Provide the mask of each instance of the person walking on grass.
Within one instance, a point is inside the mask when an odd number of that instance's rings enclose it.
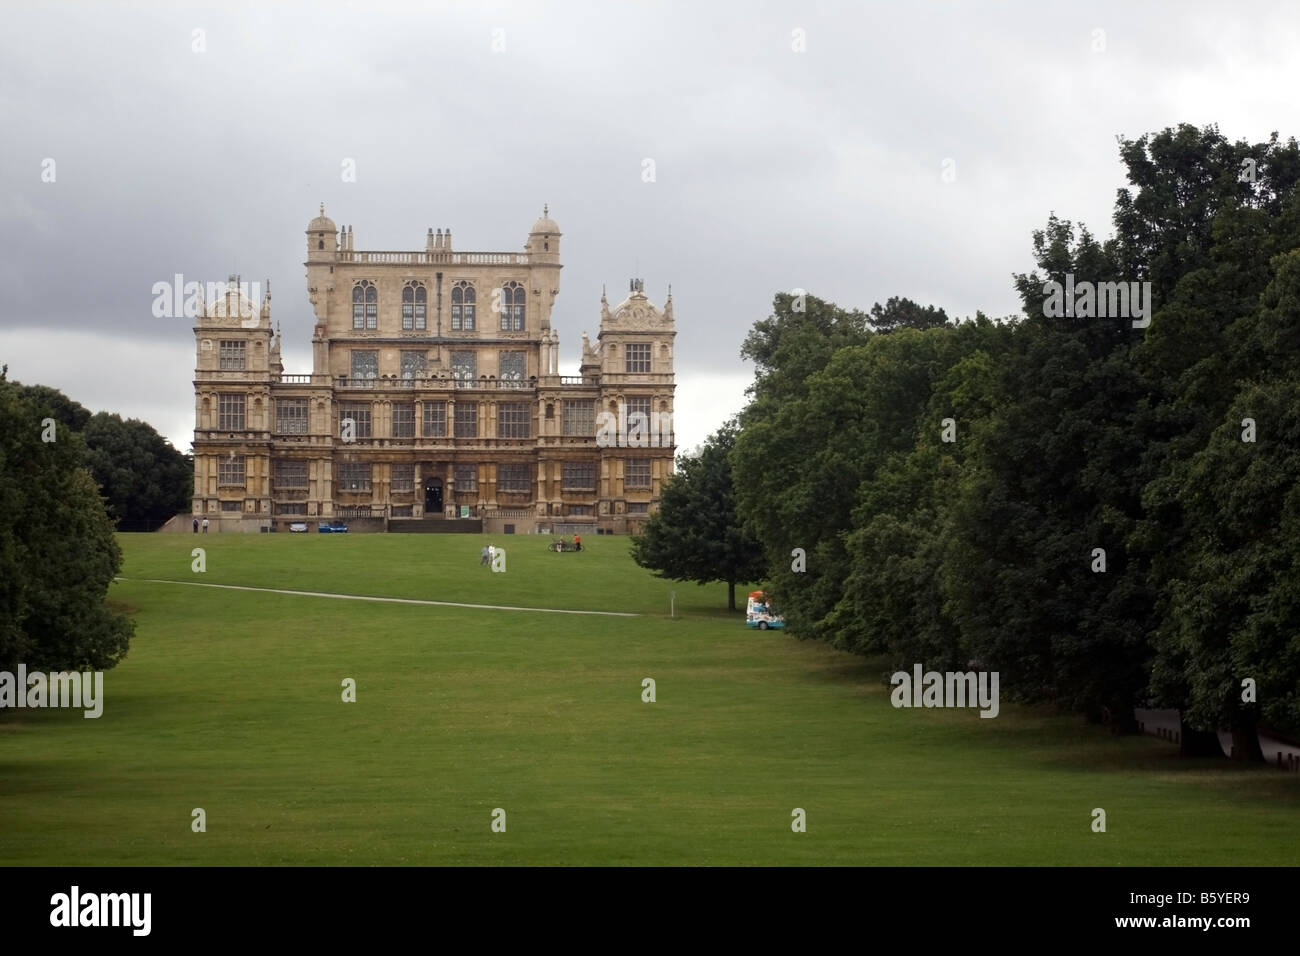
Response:
[[[199,520],[197,516],[193,520],[193,533],[199,533]]]
[[[205,516],[202,521],[202,533],[207,533],[209,528],[209,521]]]
[[[489,566],[491,557],[489,546],[485,545],[482,550],[481,555],[481,566]]]

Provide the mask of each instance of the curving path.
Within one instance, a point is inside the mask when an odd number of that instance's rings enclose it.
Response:
[[[1180,730],[1180,715],[1178,709],[1135,709],[1134,713],[1143,732],[1149,735],[1160,736],[1171,741]],[[1278,757],[1280,753],[1284,767],[1290,761],[1300,760],[1300,746],[1274,738],[1263,732],[1259,732],[1259,740],[1266,762],[1273,766],[1278,766]],[[1232,748],[1232,732],[1220,730],[1218,736],[1220,746],[1225,756],[1229,756]],[[1158,731],[1165,731],[1163,735]]]
[[[300,596],[428,606],[441,606],[504,611],[623,617],[640,617],[637,613],[494,605],[391,597],[372,596],[228,585],[160,579],[131,578],[119,576],[114,580],[141,583],[157,583]]]

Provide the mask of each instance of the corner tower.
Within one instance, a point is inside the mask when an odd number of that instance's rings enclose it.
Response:
[[[259,294],[232,275],[196,317],[195,414],[193,515],[211,518],[222,531],[224,525],[239,531],[245,519],[270,520],[271,383],[281,372],[279,344],[271,325],[269,280],[260,305],[255,301]]]
[[[549,217],[549,207],[544,204],[542,217],[534,223],[525,246],[532,276],[531,297],[537,305],[529,311],[534,311],[541,316],[541,330],[550,329],[550,316],[554,301],[560,289],[560,248],[561,232],[556,222]]]
[[[601,502],[601,515],[610,514],[616,531],[636,531],[658,503],[663,482],[673,473],[675,446],[673,419],[675,387],[673,349],[675,334],[671,289],[661,311],[647,298],[641,278],[630,281],[628,297],[612,309],[602,293],[600,330],[592,356],[599,364],[600,397],[598,423],[603,423],[596,442],[608,449],[602,460],[601,491],[608,500]]]

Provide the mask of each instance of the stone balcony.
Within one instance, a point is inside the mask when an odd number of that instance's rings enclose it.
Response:
[[[429,251],[370,251],[342,250],[337,253],[337,262],[378,265],[528,265],[530,256],[526,253],[478,252]]]

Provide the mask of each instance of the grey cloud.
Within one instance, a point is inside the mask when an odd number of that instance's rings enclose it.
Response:
[[[1297,67],[1274,37],[1286,29],[1285,12],[1262,7],[1242,21],[1211,3],[1100,3],[1075,11],[1036,5],[752,4],[738,1],[706,5],[505,4],[500,7],[306,4],[171,8],[124,5],[33,5],[8,11],[0,48],[0,119],[9,136],[0,160],[0,229],[9,241],[0,266],[0,330],[67,327],[186,348],[193,342],[188,321],[151,316],[152,284],[178,273],[201,280],[270,278],[289,365],[306,367],[312,323],[303,275],[304,228],[323,199],[336,222],[353,224],[359,249],[419,248],[426,228],[451,226],[460,249],[518,249],[544,201],[564,231],[564,287],[554,312],[566,361],[575,357],[581,330],[595,331],[602,282],[617,296],[636,270],[657,302],[673,283],[680,367],[728,375],[743,371],[737,349],[752,322],[768,314],[773,292],[799,287],[859,309],[898,293],[965,315],[1018,309],[1009,273],[1030,266],[1030,234],[1053,209],[1105,235],[1120,174],[1114,139],[1184,121],[1218,121],[1227,135],[1263,138],[1288,111]],[[1196,84],[1209,77],[1221,94],[1219,115],[1203,115]],[[44,157],[58,161],[56,184],[39,181]],[[339,180],[344,157],[357,160],[357,183]],[[1107,52],[1089,51],[1094,28],[1106,29]],[[939,181],[944,158],[957,161],[957,182]],[[794,28],[807,30],[807,53],[790,50]],[[657,182],[640,181],[645,157],[656,160]],[[492,29],[505,29],[506,51],[491,52]],[[206,53],[190,49],[195,28],[206,29]]]

